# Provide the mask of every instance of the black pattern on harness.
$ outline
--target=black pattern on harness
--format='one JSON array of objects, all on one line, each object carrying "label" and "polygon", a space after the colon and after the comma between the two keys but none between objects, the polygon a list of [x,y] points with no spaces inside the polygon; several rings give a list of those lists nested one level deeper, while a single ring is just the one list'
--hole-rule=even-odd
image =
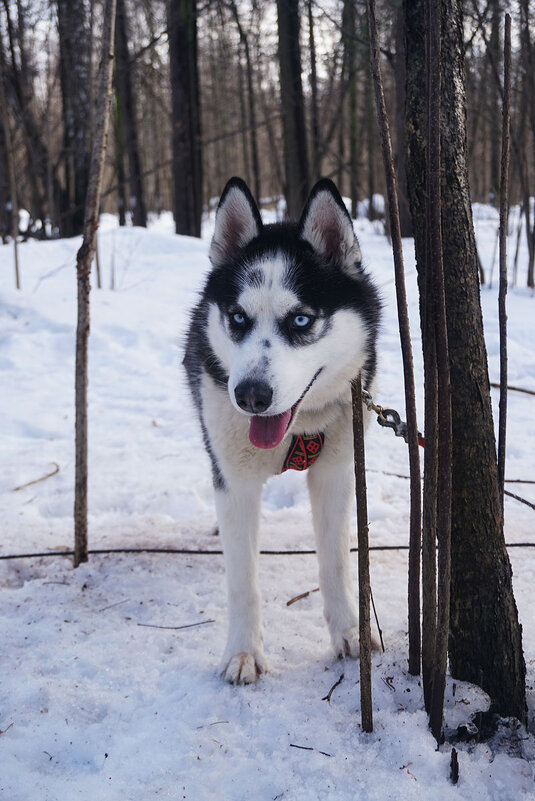
[{"label": "black pattern on harness", "polygon": [[308,469],[316,461],[320,454],[325,440],[325,435],[321,432],[314,434],[308,434],[294,435],[284,461],[281,473],[291,469],[301,471]]}]

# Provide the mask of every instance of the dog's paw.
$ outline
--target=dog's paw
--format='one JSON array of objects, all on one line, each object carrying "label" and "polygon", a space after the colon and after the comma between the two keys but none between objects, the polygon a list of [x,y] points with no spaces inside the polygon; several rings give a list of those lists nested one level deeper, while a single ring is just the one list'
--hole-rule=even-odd
[{"label": "dog's paw", "polygon": [[255,683],[261,673],[265,671],[266,667],[263,659],[255,658],[255,656],[249,653],[242,652],[232,656],[229,660],[224,662],[221,670],[221,674],[225,680],[232,684],[243,685]]},{"label": "dog's paw", "polygon": [[[347,657],[354,658],[358,658],[360,654],[359,633],[359,626],[355,626],[345,630],[337,640],[335,644],[335,650],[338,658],[343,658]],[[380,650],[380,645],[376,638],[372,634],[371,643],[372,650]]]},{"label": "dog's paw", "polygon": [[358,658],[360,653],[359,640],[359,630],[358,625],[345,630],[338,639],[335,648],[338,658],[350,657],[353,658]]}]

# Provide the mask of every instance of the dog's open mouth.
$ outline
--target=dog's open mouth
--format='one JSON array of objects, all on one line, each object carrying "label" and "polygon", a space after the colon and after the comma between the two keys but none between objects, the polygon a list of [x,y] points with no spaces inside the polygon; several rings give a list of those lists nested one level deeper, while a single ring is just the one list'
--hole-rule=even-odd
[{"label": "dog's open mouth", "polygon": [[293,415],[292,408],[280,414],[269,416],[255,416],[251,417],[249,432],[249,438],[251,443],[258,448],[269,449],[276,447],[282,440],[287,430]]},{"label": "dog's open mouth", "polygon": [[249,437],[251,443],[256,447],[264,449],[271,449],[279,445],[286,433],[295,415],[300,404],[323,368],[319,368],[297,402],[288,410],[277,415],[252,416],[250,420]]}]

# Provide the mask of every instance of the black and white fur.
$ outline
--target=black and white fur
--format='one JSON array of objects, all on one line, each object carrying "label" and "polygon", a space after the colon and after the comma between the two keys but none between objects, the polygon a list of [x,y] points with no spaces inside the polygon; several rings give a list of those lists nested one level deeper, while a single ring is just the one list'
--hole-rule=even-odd
[{"label": "black and white fur", "polygon": [[[258,531],[262,486],[268,477],[280,472],[293,434],[323,432],[326,440],[320,456],[307,473],[325,614],[336,655],[358,656],[358,615],[349,567],[350,523],[354,485],[351,397],[350,382],[362,372],[364,386],[370,388],[376,369],[376,340],[380,309],[377,291],[362,267],[360,250],[349,215],[333,182],[323,179],[314,186],[299,222],[264,225],[248,187],[240,178],[229,180],[219,202],[209,256],[212,268],[198,304],[192,313],[184,362],[212,465],[218,523],[224,551],[228,590],[228,638],[220,672],[231,683],[252,684],[265,669],[258,580]],[[285,426],[289,425],[280,443],[272,445],[268,438],[279,439]]]}]

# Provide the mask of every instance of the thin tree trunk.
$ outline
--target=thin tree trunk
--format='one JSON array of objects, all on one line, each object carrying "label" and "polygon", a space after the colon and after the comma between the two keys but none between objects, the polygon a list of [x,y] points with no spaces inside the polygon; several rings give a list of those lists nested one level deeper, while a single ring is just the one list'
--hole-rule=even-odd
[{"label": "thin tree trunk", "polygon": [[406,142],[405,127],[406,69],[405,65],[406,57],[403,30],[403,6],[400,2],[396,16],[396,50],[394,60],[395,102],[395,124],[396,140],[395,161],[398,185],[398,197],[401,233],[401,237],[412,237],[413,233],[408,197],[406,158]]},{"label": "thin tree trunk", "polygon": [[60,72],[63,107],[63,156],[66,178],[66,197],[67,201],[62,210],[62,235],[73,236],[82,233],[84,224],[84,209],[89,181],[91,118],[90,106],[91,102],[89,39],[84,0],[57,0],[58,23],[60,52]]},{"label": "thin tree trunk", "polygon": [[499,413],[498,458],[498,482],[503,516],[505,472],[506,440],[507,408],[507,317],[506,306],[507,282],[507,240],[509,201],[508,194],[509,185],[510,129],[511,55],[511,18],[508,13],[505,18],[504,51],[504,85],[502,115],[502,136],[501,159],[500,192],[500,252],[499,313],[500,345],[500,390]]},{"label": "thin tree trunk", "polygon": [[17,190],[11,134],[8,117],[4,79],[5,71],[3,56],[3,51],[1,47],[1,29],[0,32],[0,105],[2,117],[3,136],[3,140],[5,144],[5,155],[7,164],[9,187],[9,193],[11,204],[11,235],[13,240],[14,256],[15,285],[17,289],[21,289],[18,255],[18,239],[19,217]]},{"label": "thin tree trunk", "polygon": [[404,270],[396,176],[394,168],[387,113],[382,83],[377,32],[375,0],[368,0],[368,14],[371,70],[374,85],[376,110],[381,139],[387,190],[390,227],[394,257],[397,305],[403,364],[409,453],[410,479],[410,531],[408,605],[409,651],[409,671],[413,676],[420,673],[420,595],[421,491],[420,466],[413,363]]},{"label": "thin tree trunk", "polygon": [[318,92],[315,37],[314,32],[313,5],[312,0],[307,0],[307,9],[309,40],[310,62],[310,92],[311,144],[311,176],[314,181],[318,180],[321,176],[320,137],[319,115]]},{"label": "thin tree trunk", "polygon": [[299,6],[297,0],[277,0],[279,44],[280,82],[282,117],[283,121],[285,162],[285,193],[287,205],[287,214],[290,219],[297,219],[303,209],[308,193],[309,184],[306,129],[303,92],[301,77],[301,60],[299,38]]},{"label": "thin tree trunk", "polygon": [[133,224],[137,226],[146,227],[147,223],[147,216],[143,176],[138,139],[138,128],[132,76],[128,45],[129,34],[126,13],[125,0],[116,0],[117,5],[115,38],[116,60],[116,71],[115,76],[118,96],[120,104],[125,146],[128,158],[129,172],[128,181],[130,189],[130,204]]},{"label": "thin tree trunk", "polygon": [[95,249],[98,224],[99,206],[105,155],[107,143],[112,85],[114,28],[115,20],[115,0],[106,0],[102,38],[100,70],[97,98],[96,122],[89,174],[89,181],[85,209],[82,244],[77,255],[78,315],[76,343],[75,407],[76,415],[75,431],[76,435],[75,452],[76,459],[75,470],[74,533],[74,567],[88,560],[87,523],[87,487],[88,475],[87,452],[87,356],[90,319],[89,305],[91,265]]},{"label": "thin tree trunk", "polygon": [[[258,136],[256,120],[256,110],[255,95],[253,85],[253,66],[251,57],[248,37],[245,32],[241,23],[236,3],[232,0],[231,5],[231,9],[244,50],[246,62],[247,100],[249,119],[249,140],[251,155],[251,161],[253,180],[254,195],[259,203],[261,199],[261,192],[260,169],[258,150]],[[247,146],[244,140],[244,153]]]},{"label": "thin tree trunk", "polygon": [[195,0],[167,0],[167,12],[172,109],[173,153],[173,181],[175,226],[176,233],[199,237],[201,233],[202,211],[202,161],[201,138],[200,97],[197,46],[197,12]]},{"label": "thin tree trunk", "polygon": [[371,640],[370,609],[371,587],[370,583],[367,503],[367,494],[365,472],[365,459],[362,387],[360,374],[352,386],[354,462],[357,510],[358,562],[359,590],[359,633],[360,655],[360,689],[362,730],[369,733],[373,731],[371,660]]},{"label": "thin tree trunk", "polygon": [[117,200],[119,224],[122,227],[126,225],[126,211],[127,207],[126,192],[126,179],[124,163],[125,159],[124,131],[122,117],[122,109],[121,98],[116,90],[113,118],[114,146],[114,153],[115,169],[117,181]]},{"label": "thin tree trunk", "polygon": [[[490,85],[488,114],[489,126],[490,160],[489,201],[496,207],[499,202],[500,170],[500,139],[499,135],[500,127],[500,100],[497,82],[491,80]],[[500,0],[491,0],[491,31],[488,46],[493,61],[499,72],[501,63],[500,28],[502,13]]]},{"label": "thin tree trunk", "polygon": [[365,108],[366,132],[367,158],[367,177],[368,211],[368,220],[373,221],[376,217],[374,205],[375,183],[374,154],[374,139],[375,133],[373,123],[372,96],[371,76],[368,69],[366,72],[364,104]]}]

